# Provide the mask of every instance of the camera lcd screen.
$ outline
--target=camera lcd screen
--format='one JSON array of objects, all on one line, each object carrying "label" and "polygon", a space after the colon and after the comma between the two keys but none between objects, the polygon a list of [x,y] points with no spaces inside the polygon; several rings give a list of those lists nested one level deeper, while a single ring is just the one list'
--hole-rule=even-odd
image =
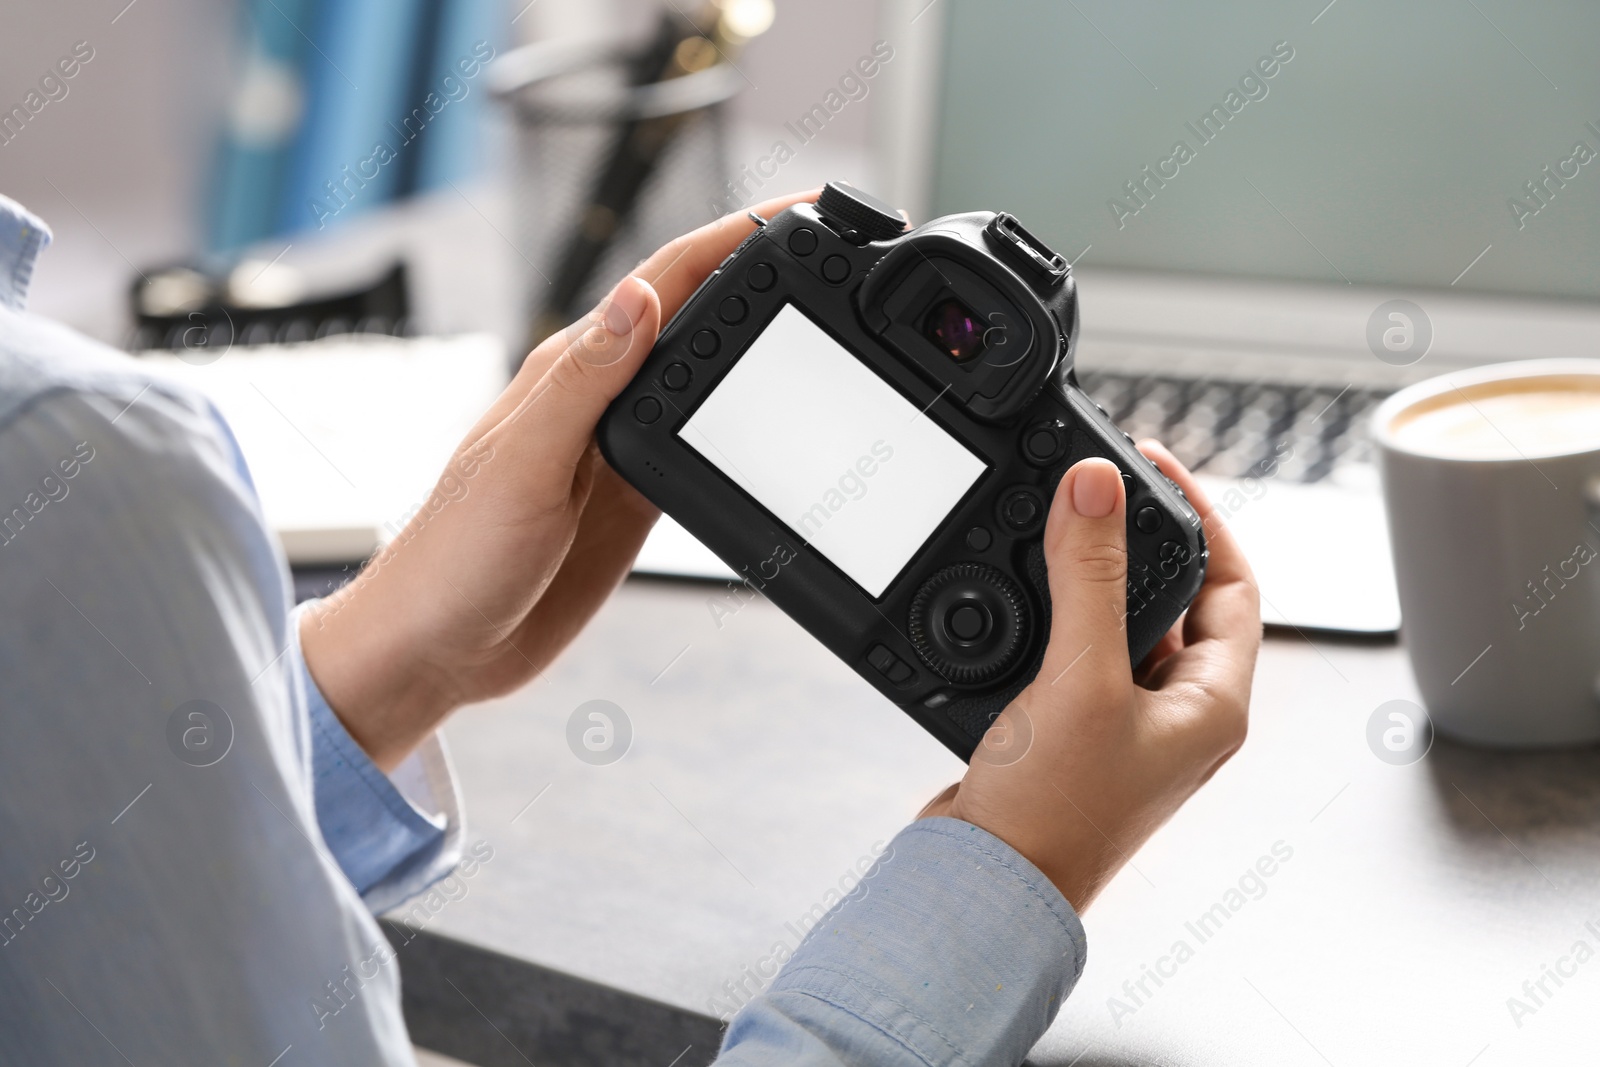
[{"label": "camera lcd screen", "polygon": [[679,431],[679,437],[875,598],[879,597],[984,472],[987,463],[956,440],[792,304],[785,305]]}]

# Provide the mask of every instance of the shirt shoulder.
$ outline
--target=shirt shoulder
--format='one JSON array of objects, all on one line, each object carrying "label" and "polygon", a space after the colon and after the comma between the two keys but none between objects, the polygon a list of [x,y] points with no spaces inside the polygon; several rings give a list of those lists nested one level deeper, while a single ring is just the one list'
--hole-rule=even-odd
[{"label": "shirt shoulder", "polygon": [[153,390],[194,410],[208,410],[209,404],[194,391],[165,378],[130,355],[107,346],[58,323],[23,312],[0,308],[0,430],[31,405],[59,393],[76,393],[129,402],[142,391]]},{"label": "shirt shoulder", "polygon": [[[170,463],[175,457],[197,458],[233,492],[246,496],[252,508],[259,510],[249,470],[232,432],[212,402],[196,390],[140,360],[50,320],[0,306],[0,452],[9,467],[25,461],[22,455],[37,438],[37,434],[23,431],[22,424],[47,421],[66,431],[77,421],[93,424],[97,440]],[[53,409],[50,419],[28,418],[42,407]]]}]

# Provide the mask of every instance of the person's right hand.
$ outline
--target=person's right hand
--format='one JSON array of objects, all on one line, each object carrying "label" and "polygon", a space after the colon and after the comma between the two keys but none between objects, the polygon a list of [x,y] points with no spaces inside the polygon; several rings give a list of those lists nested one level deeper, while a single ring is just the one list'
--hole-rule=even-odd
[{"label": "person's right hand", "polygon": [[1248,564],[1191,475],[1161,445],[1145,441],[1139,448],[1181,486],[1205,522],[1210,555],[1204,585],[1184,617],[1134,672],[1124,631],[1127,563],[1124,489],[1116,467],[1103,458],[1082,461],[1062,476],[1044,533],[1054,620],[1040,674],[996,720],[963,777],[923,810],[922,817],[941,815],[965,820],[1001,838],[1043,871],[1080,914],[1129,858],[1244,742],[1254,663],[1261,636],[1258,594]]}]

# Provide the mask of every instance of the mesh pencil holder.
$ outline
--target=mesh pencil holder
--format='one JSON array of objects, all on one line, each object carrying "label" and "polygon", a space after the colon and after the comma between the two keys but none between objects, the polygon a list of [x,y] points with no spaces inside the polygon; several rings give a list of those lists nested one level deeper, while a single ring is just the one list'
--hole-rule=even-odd
[{"label": "mesh pencil holder", "polygon": [[[726,63],[644,86],[629,84],[630,52],[615,43],[602,41],[552,41],[519,48],[498,59],[491,74],[492,91],[509,108],[516,128],[512,193],[517,243],[526,268],[524,313],[534,343],[598,302],[614,282],[665,242],[710,220],[726,175],[725,103],[739,91],[743,79]],[[593,199],[621,138],[662,138],[660,148],[625,216],[592,207]],[[558,306],[564,263],[581,229],[591,236],[603,235],[608,242],[565,307]]]}]

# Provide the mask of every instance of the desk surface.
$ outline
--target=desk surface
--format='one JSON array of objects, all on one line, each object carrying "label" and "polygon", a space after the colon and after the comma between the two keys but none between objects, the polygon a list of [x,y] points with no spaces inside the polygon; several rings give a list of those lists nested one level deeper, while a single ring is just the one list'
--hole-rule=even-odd
[{"label": "desk surface", "polygon": [[[1376,759],[1364,741],[1367,718],[1385,700],[1418,698],[1399,646],[1320,643],[1275,634],[1262,651],[1248,744],[1137,856],[1086,916],[1090,964],[1072,999],[1029,1061],[1043,1065],[1514,1065],[1592,1061],[1593,1007],[1600,987],[1600,846],[1600,750],[1534,755],[1478,752],[1441,741],[1421,764],[1395,768]],[[714,586],[630,580],[563,660],[523,692],[461,713],[446,730],[467,799],[469,840],[486,839],[495,854],[427,930],[705,1014],[727,981],[766,955],[876,841],[889,839],[962,766],[771,605],[758,599],[716,624]],[[609,767],[581,763],[566,746],[567,719],[581,703],[611,700],[632,720],[631,750]],[[1260,883],[1239,880],[1275,848],[1293,854]],[[1548,965],[1574,974],[1546,984],[1537,1004],[1522,988]],[[1229,916],[1191,930],[1219,902]],[[1534,1009],[1514,1020],[1508,997]]]}]

